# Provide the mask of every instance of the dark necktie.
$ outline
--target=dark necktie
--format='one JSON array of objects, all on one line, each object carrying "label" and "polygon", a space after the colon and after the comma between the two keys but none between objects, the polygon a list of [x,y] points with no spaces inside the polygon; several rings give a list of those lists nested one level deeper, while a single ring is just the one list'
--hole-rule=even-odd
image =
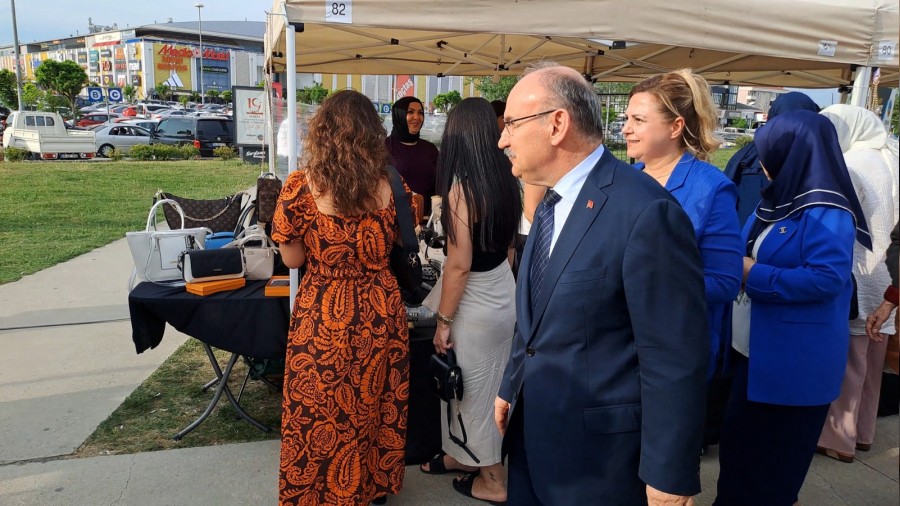
[{"label": "dark necktie", "polygon": [[533,308],[542,287],[543,277],[549,262],[550,248],[554,227],[554,206],[562,197],[551,189],[548,189],[536,211],[535,218],[536,235],[530,272],[531,304]]}]

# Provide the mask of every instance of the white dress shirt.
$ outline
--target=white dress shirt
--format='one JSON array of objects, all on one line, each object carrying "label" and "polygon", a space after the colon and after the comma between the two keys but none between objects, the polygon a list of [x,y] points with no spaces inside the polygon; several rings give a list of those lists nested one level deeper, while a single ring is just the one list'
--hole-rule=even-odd
[{"label": "white dress shirt", "polygon": [[596,149],[558,181],[552,189],[561,196],[561,200],[554,206],[554,228],[550,246],[550,255],[570,213],[583,186],[589,174],[601,157],[604,151],[604,147],[601,143]]}]

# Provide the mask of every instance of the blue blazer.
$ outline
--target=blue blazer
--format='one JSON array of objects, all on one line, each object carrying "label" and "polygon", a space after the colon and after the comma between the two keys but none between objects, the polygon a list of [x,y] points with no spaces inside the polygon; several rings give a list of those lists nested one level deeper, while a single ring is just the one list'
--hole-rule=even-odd
[{"label": "blue blazer", "polygon": [[[833,207],[812,207],[790,218],[777,222],[762,243],[757,254],[757,262],[750,270],[744,289],[752,300],[749,351],[748,400],[782,405],[809,406],[828,404],[838,397],[846,365],[849,345],[849,308],[852,289],[851,272],[855,226],[850,212]],[[753,223],[753,217],[745,224],[743,233],[745,242]]]},{"label": "blue blazer", "polygon": [[[521,276],[517,284],[517,331],[498,396],[512,403],[511,417],[522,393],[526,453],[534,491],[544,504],[646,504],[645,483],[670,494],[691,495],[700,492],[698,453],[702,438],[709,348],[701,261],[690,220],[672,195],[650,178],[612,156],[607,149],[591,171],[554,246],[534,308],[530,306],[530,276]],[[531,233],[525,247],[520,272],[530,273],[535,235]]]},{"label": "blue blazer", "polygon": [[730,334],[730,317],[732,304],[739,292],[743,273],[743,260],[745,247],[741,237],[741,228],[735,208],[737,201],[737,188],[717,167],[697,159],[686,151],[666,182],[666,188],[678,201],[692,222],[703,265],[709,329],[710,357],[707,377],[712,378],[720,359],[725,359],[731,347]]}]

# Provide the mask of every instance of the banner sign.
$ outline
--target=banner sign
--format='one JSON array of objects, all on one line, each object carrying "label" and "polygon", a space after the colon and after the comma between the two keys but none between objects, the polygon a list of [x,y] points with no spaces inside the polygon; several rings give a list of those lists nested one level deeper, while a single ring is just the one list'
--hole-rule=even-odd
[{"label": "banner sign", "polygon": [[234,128],[235,128],[234,142],[235,146],[244,147],[256,147],[269,144],[265,110],[267,97],[264,88],[232,86]]}]

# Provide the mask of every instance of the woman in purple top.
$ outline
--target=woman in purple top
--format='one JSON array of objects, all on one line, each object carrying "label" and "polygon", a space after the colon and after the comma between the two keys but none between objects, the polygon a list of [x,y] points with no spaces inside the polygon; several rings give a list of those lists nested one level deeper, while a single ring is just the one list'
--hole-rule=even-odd
[{"label": "woman in purple top", "polygon": [[391,156],[392,163],[412,191],[424,197],[424,212],[426,216],[431,214],[431,197],[436,194],[436,169],[438,150],[435,145],[419,137],[424,121],[424,110],[422,102],[414,97],[404,97],[394,103],[392,109],[393,128],[386,140],[386,145]]}]

